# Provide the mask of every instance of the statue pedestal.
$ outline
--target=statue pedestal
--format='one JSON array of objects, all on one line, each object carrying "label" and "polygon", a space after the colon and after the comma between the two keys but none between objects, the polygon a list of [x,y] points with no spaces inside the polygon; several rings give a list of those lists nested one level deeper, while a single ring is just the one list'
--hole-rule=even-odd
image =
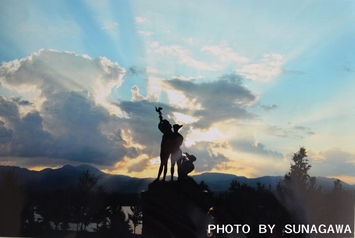
[{"label": "statue pedestal", "polygon": [[142,233],[144,238],[163,238],[167,237],[182,238],[195,238],[206,237],[206,230],[209,219],[207,215],[211,198],[211,193],[202,190],[200,186],[196,184],[192,178],[183,181],[161,182],[156,181],[150,184],[148,191],[142,192],[143,218],[143,226]]}]

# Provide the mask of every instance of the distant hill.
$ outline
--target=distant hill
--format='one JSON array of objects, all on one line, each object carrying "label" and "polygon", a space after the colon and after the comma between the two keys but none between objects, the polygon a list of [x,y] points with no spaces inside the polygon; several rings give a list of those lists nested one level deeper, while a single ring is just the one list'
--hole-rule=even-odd
[{"label": "distant hill", "polygon": [[[144,190],[148,190],[148,185],[155,179],[149,178],[137,178],[121,175],[115,175],[107,174],[92,166],[84,164],[75,167],[70,165],[66,165],[58,169],[50,169],[48,168],[41,171],[33,171],[23,168],[11,166],[0,166],[0,180],[7,171],[13,171],[20,184],[33,189],[44,189],[48,190],[63,189],[70,187],[75,187],[78,181],[79,177],[84,171],[88,171],[99,178],[97,186],[102,185],[107,192],[116,191],[122,193],[139,193]],[[258,182],[268,187],[275,188],[276,186],[283,176],[266,176],[255,178],[247,178],[242,176],[238,176],[230,174],[216,173],[203,173],[203,174],[192,176],[197,183],[203,182],[208,185],[211,191],[216,192],[220,192],[227,191],[232,181],[237,181],[242,184],[246,184],[252,187],[256,187]],[[333,179],[322,177],[317,177],[317,184],[321,186],[325,192],[326,191],[332,189],[335,179]],[[355,191],[355,185],[350,185],[346,183],[342,182],[343,189]]]},{"label": "distant hill", "polygon": [[[237,181],[242,184],[246,184],[251,187],[256,188],[258,182],[268,188],[274,189],[283,177],[284,176],[264,176],[256,178],[247,178],[243,176],[238,176],[229,174],[217,173],[204,173],[204,174],[193,176],[196,182],[204,181],[209,187],[213,191],[218,192],[227,191],[232,181]],[[332,189],[334,185],[335,178],[317,177],[317,185],[322,187],[322,191],[328,191]],[[350,191],[355,191],[355,185],[351,185],[344,182],[341,182],[343,189]]]},{"label": "distant hill", "polygon": [[64,189],[71,187],[75,187],[81,174],[86,171],[93,174],[99,178],[97,186],[102,185],[106,191],[116,191],[124,193],[137,193],[148,188],[149,183],[151,183],[154,179],[140,179],[122,175],[115,175],[107,174],[92,166],[84,164],[75,167],[70,165],[66,165],[58,169],[52,169],[48,168],[40,171],[33,171],[23,168],[11,166],[0,166],[0,180],[4,174],[9,171],[13,171],[19,183],[24,186],[33,189],[45,189],[47,190]]}]

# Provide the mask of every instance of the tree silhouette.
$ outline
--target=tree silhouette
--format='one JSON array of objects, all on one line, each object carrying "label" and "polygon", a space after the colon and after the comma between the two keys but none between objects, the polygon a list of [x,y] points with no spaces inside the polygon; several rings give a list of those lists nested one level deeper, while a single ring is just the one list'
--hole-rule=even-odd
[{"label": "tree silhouette", "polygon": [[[290,215],[290,222],[298,224],[299,223],[305,224],[309,222],[309,208],[307,205],[308,198],[307,194],[308,194],[307,188],[309,188],[310,182],[310,176],[308,172],[312,166],[308,162],[306,150],[304,147],[300,147],[299,151],[293,154],[292,161],[294,162],[290,166],[289,172],[285,175],[283,180],[281,180],[276,189],[276,193],[278,198],[280,202],[286,209]],[[316,181],[314,177],[311,182],[313,187]]]},{"label": "tree silhouette", "polygon": [[133,224],[133,231],[135,235],[136,233],[136,227],[142,223],[143,216],[141,206],[130,206],[130,208],[132,212],[132,214],[128,214],[129,221],[130,220]]},{"label": "tree silhouette", "polygon": [[[237,181],[232,181],[228,190],[218,196],[214,202],[213,209],[210,210],[209,215],[212,217],[211,222],[217,224],[248,224],[251,228],[250,233],[248,233],[248,237],[269,237],[270,234],[258,234],[258,224],[275,224],[274,236],[279,238],[283,228],[284,222],[288,220],[287,213],[275,197],[272,191],[258,181],[255,188],[243,183],[243,184]],[[228,234],[223,234],[214,232],[214,234],[209,234],[213,237],[229,237]]]},{"label": "tree silhouette", "polygon": [[[317,185],[317,178],[309,176],[309,171],[311,166],[308,162],[306,150],[304,147],[301,147],[298,152],[294,154],[292,158],[293,164],[291,164],[289,171],[280,182],[275,192],[280,202],[286,209],[289,214],[290,214],[288,223],[301,224],[314,224],[318,225],[323,224],[351,224],[352,227],[354,223],[353,213],[354,197],[343,190],[339,179],[335,181],[333,190],[329,193],[324,193],[321,186]],[[296,237],[309,237],[305,234]],[[323,235],[322,237],[335,237],[333,236]],[[343,237],[341,234],[339,237]]]},{"label": "tree silhouette", "polygon": [[95,174],[90,174],[88,170],[85,170],[79,177],[79,181],[77,187],[77,188],[79,192],[88,194],[88,193],[92,192],[93,189],[97,183],[99,178],[94,175]]},{"label": "tree silhouette", "polygon": [[105,218],[102,222],[97,228],[96,231],[103,237],[128,237],[132,232],[129,222],[124,213],[120,204],[120,195],[115,193],[111,193],[105,203],[103,212],[105,213],[101,215]]},{"label": "tree silhouette", "polygon": [[331,216],[331,221],[329,221],[333,223],[346,224],[354,224],[354,216],[353,212],[354,204],[354,194],[350,193],[349,191],[345,191],[342,186],[341,182],[338,178],[334,181],[334,185],[333,188],[330,192],[327,197],[327,202],[326,206],[328,207],[328,214],[330,218]]},{"label": "tree silhouette", "polygon": [[[41,217],[40,222],[43,227],[47,230],[51,230],[52,228],[57,231],[65,227],[65,223],[69,223],[69,217],[70,209],[69,211],[70,198],[67,191],[63,190],[53,190],[55,191],[38,192],[37,199],[36,197],[37,202],[35,212]],[[53,228],[51,225],[49,224],[53,224]]]},{"label": "tree silhouette", "polygon": [[32,193],[31,192],[24,208],[22,212],[22,227],[21,236],[30,237],[32,237],[37,236],[41,234],[43,230],[49,227],[45,224],[44,224],[43,220],[39,215],[39,205],[37,197]]},{"label": "tree silhouette", "polygon": [[77,224],[77,231],[86,231],[86,228],[92,221],[94,214],[93,204],[96,202],[93,199],[93,192],[94,188],[98,181],[98,178],[94,174],[90,174],[88,170],[86,170],[79,176],[79,180],[76,188],[73,194],[76,194],[73,198],[74,203],[72,207],[72,221]]},{"label": "tree silhouette", "polygon": [[[304,147],[301,147],[298,152],[293,154],[292,161],[295,163],[290,165],[290,170],[284,177],[286,181],[290,181],[292,184],[294,186],[302,192],[303,192],[308,188],[309,184],[310,175],[308,173],[309,169],[310,171],[311,166],[308,162],[306,150]],[[312,182],[314,183],[316,182],[315,178],[314,177]]]}]

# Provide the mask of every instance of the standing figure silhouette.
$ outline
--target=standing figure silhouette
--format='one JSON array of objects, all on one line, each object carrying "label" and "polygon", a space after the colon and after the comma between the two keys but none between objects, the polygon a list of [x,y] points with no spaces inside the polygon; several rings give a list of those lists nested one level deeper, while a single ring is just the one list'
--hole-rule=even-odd
[{"label": "standing figure silhouette", "polygon": [[172,135],[173,137],[172,127],[168,120],[163,119],[161,111],[163,109],[160,107],[155,109],[159,113],[159,117],[160,121],[158,125],[159,130],[163,133],[161,144],[160,157],[160,165],[158,175],[156,180],[159,181],[160,177],[163,171],[163,179],[161,180],[165,181],[166,176],[167,172],[167,164],[172,148]]},{"label": "standing figure silhouette", "polygon": [[173,127],[174,133],[173,131],[172,138],[172,142],[171,161],[171,181],[173,181],[174,169],[176,162],[182,158],[182,150],[180,149],[180,145],[181,147],[183,141],[183,137],[178,131],[182,126],[183,125],[174,124]]}]

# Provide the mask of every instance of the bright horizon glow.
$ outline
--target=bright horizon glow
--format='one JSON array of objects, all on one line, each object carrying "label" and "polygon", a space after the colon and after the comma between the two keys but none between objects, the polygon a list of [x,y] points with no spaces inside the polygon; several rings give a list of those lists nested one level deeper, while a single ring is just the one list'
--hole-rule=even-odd
[{"label": "bright horizon glow", "polygon": [[[150,178],[155,179],[157,175],[157,170],[156,172],[154,168],[147,173],[141,174],[143,173],[138,173],[134,175],[130,174],[126,176],[137,178]],[[343,182],[345,182],[351,185],[355,185],[355,180],[353,177],[333,176],[325,176],[326,178],[333,179],[339,179]],[[35,171],[39,172],[46,169],[52,169],[54,170],[62,168],[64,166],[59,166],[49,167],[37,166],[39,167],[34,167],[26,168],[31,171]],[[98,169],[102,172],[111,175],[122,175],[126,174],[125,172],[118,170]],[[250,175],[245,177],[251,179],[256,178],[264,176],[284,176],[282,175],[270,175],[254,176]],[[154,158],[156,159],[152,159],[154,165],[159,166],[159,158]],[[199,175],[204,173],[206,172],[201,172],[197,173],[193,171],[188,175],[192,176]],[[225,174],[230,174],[235,175],[233,170],[229,171],[228,170],[224,172],[223,173]],[[208,172],[211,173],[222,173],[221,171],[219,170],[212,170]],[[177,175],[175,171],[174,178],[177,178]],[[170,178],[170,173],[169,172],[166,176]],[[170,168],[170,160],[168,164],[169,170]]]}]

